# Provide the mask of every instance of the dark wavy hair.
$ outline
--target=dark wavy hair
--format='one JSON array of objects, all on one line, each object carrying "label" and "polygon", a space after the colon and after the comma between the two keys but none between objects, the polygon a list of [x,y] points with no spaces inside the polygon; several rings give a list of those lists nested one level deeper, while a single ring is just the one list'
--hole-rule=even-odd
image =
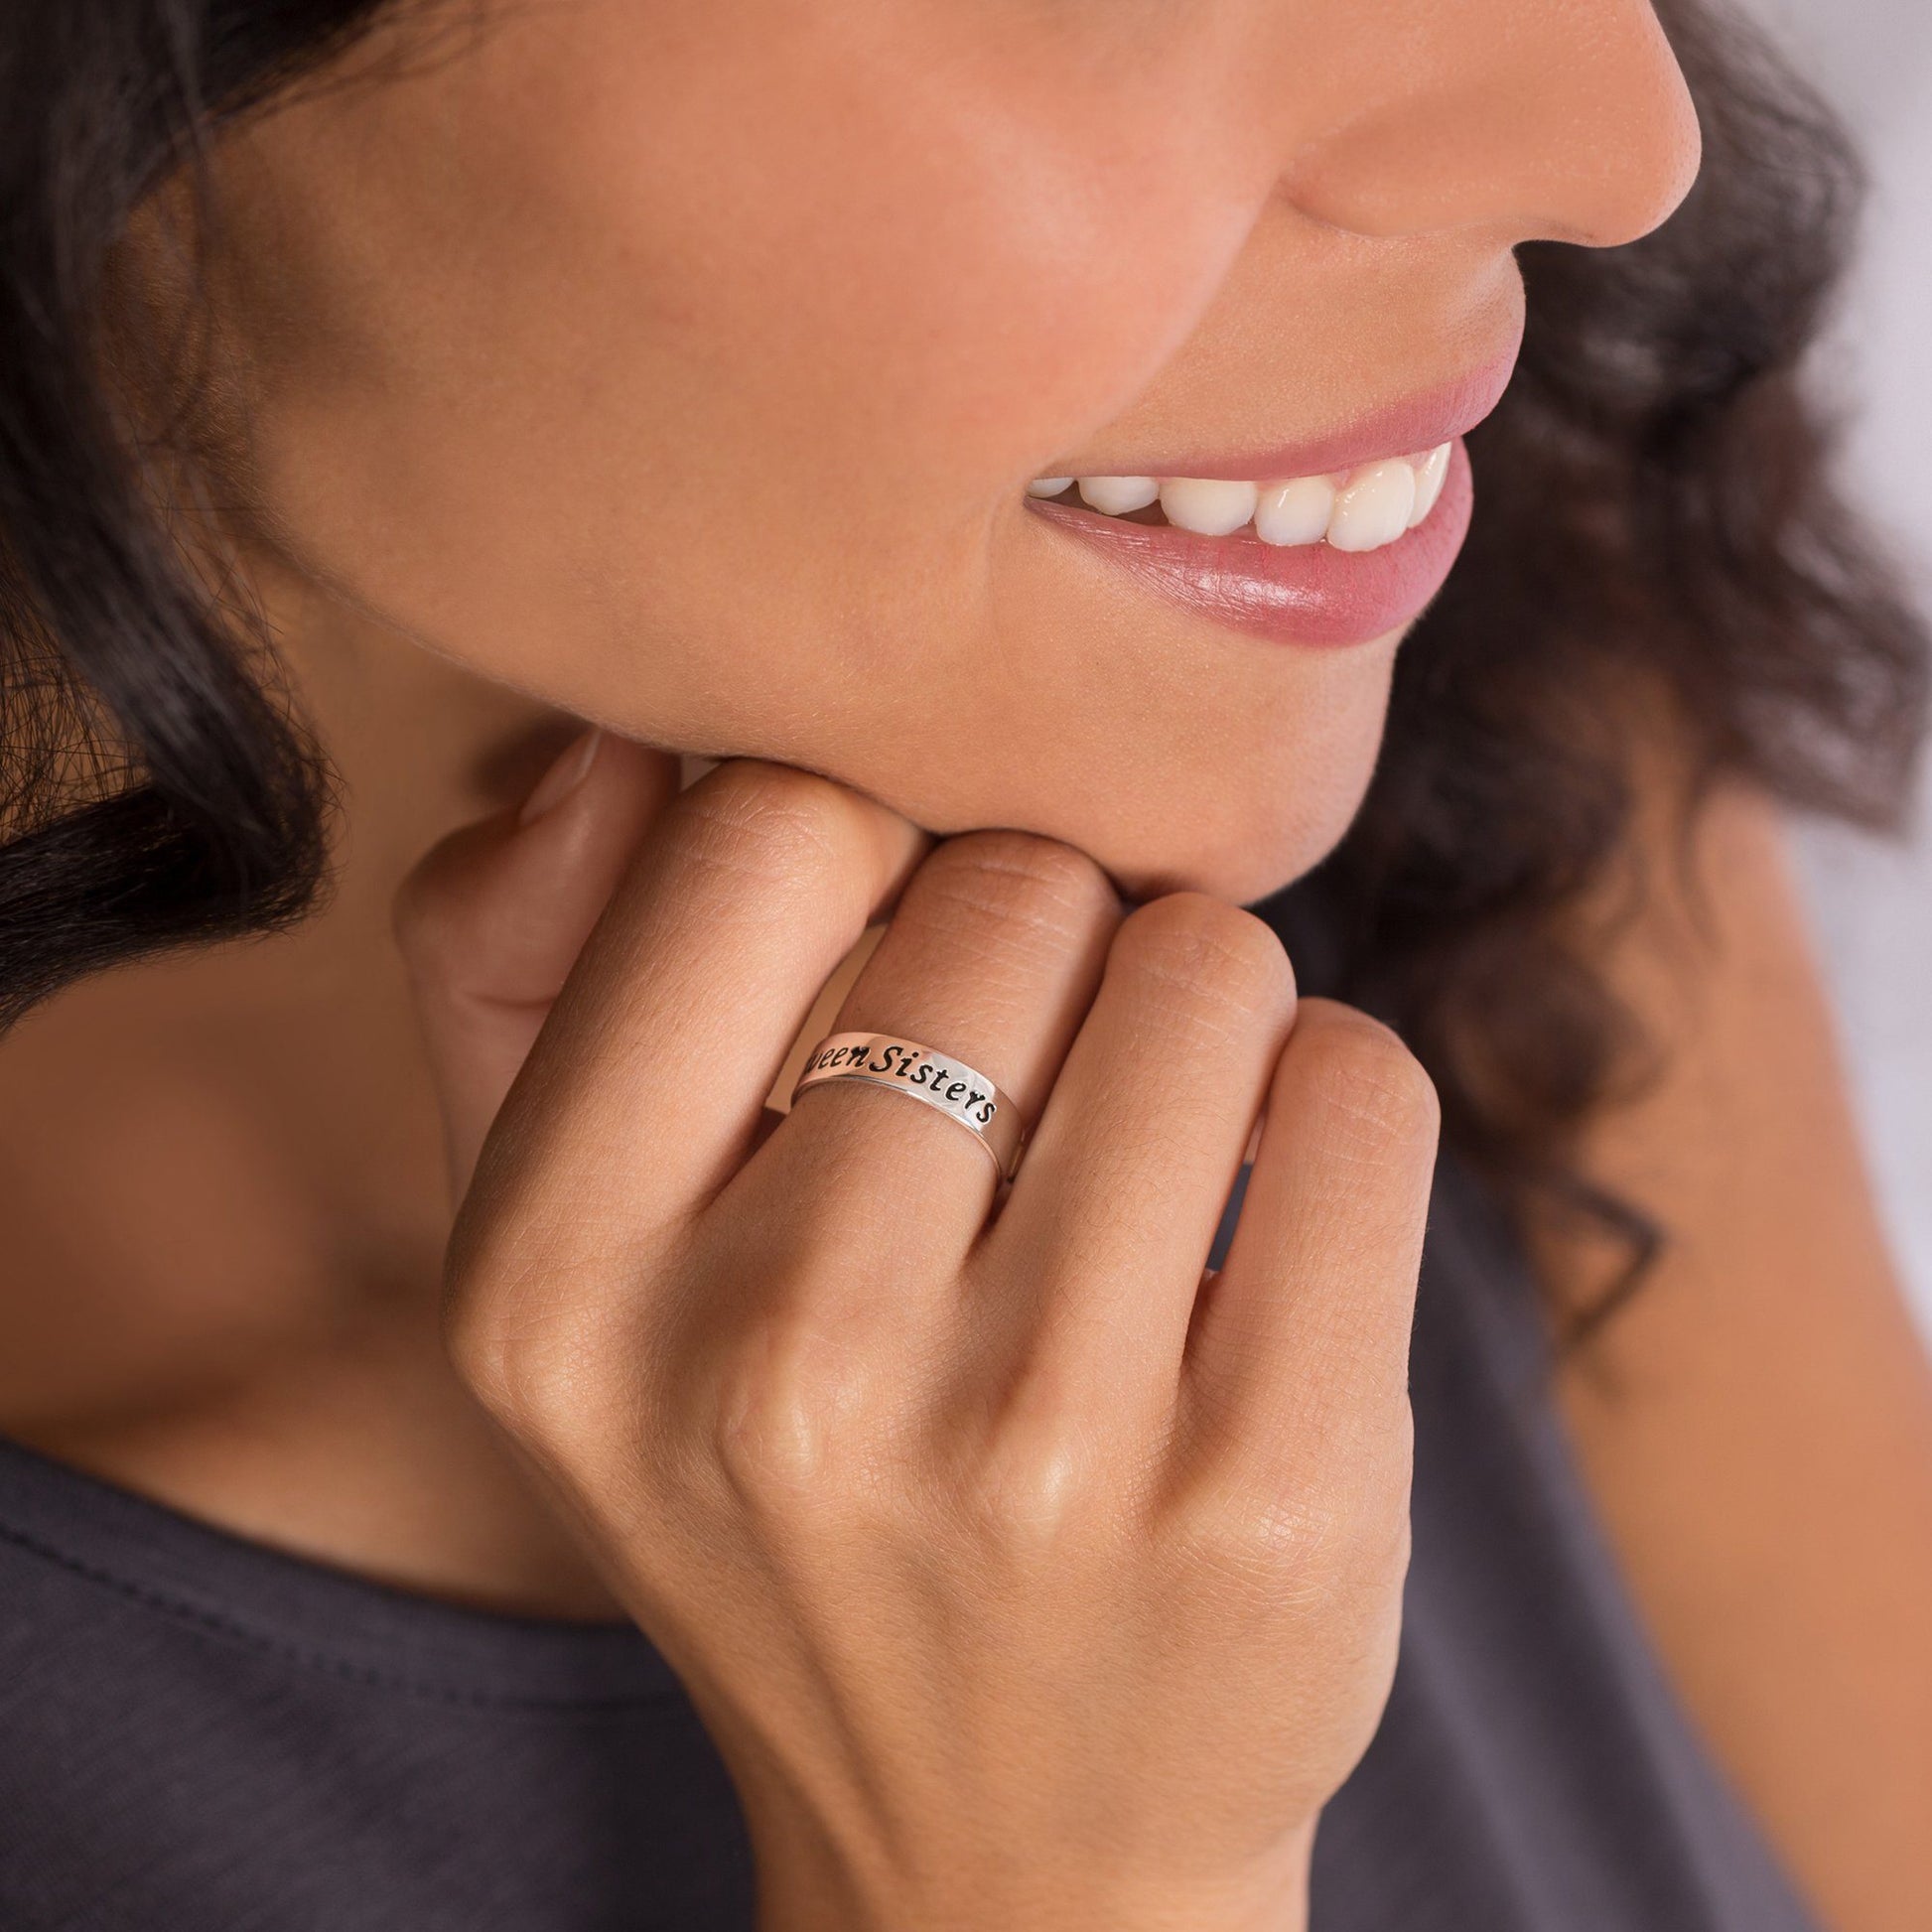
[{"label": "dark wavy hair", "polygon": [[[1331,907],[1333,989],[1391,1020],[1435,1076],[1446,1134],[1521,1218],[1533,1208],[1609,1233],[1626,1257],[1596,1294],[1567,1311],[1570,1338],[1581,1341],[1630,1294],[1666,1232],[1636,1204],[1594,1187],[1574,1164],[1581,1128],[1606,1100],[1640,1093],[1662,1065],[1596,964],[1616,927],[1570,916],[1604,888],[1630,844],[1645,732],[1662,716],[1685,789],[1682,855],[1700,803],[1719,782],[1742,778],[1793,807],[1896,831],[1912,798],[1932,691],[1932,639],[1889,561],[1839,492],[1833,474],[1838,427],[1807,391],[1802,366],[1853,251],[1865,179],[1846,131],[1753,24],[1705,0],[1667,0],[1657,7],[1696,99],[1706,146],[1701,177],[1680,210],[1650,237],[1606,252],[1539,242],[1518,250],[1530,298],[1524,353],[1503,404],[1468,440],[1482,482],[1468,545],[1447,587],[1400,652],[1384,756],[1351,833],[1307,885]],[[1624,923],[1642,908],[1627,889],[1615,897]]]},{"label": "dark wavy hair", "polygon": [[[1565,915],[1598,886],[1628,843],[1639,734],[1632,692],[1665,697],[1698,786],[1738,774],[1797,804],[1877,826],[1894,822],[1908,793],[1927,698],[1928,638],[1831,485],[1827,432],[1800,392],[1799,363],[1846,258],[1861,179],[1831,115],[1745,23],[1686,0],[1659,7],[1697,99],[1706,138],[1704,173],[1684,207],[1657,234],[1613,252],[1535,243],[1519,251],[1531,297],[1524,358],[1504,403],[1470,441],[1483,485],[1467,551],[1400,656],[1384,752],[1364,807],[1343,844],[1296,891],[1331,903],[1332,988],[1391,1018],[1429,1066],[1444,1099],[1446,1133],[1512,1204],[1569,1202],[1630,1238],[1632,1282],[1659,1235],[1638,1208],[1594,1192],[1573,1169],[1578,1129],[1641,1064],[1643,1044]],[[326,881],[330,787],[325,760],[275,681],[272,652],[236,603],[190,568],[154,505],[158,489],[104,380],[103,319],[116,244],[142,199],[186,166],[219,121],[266,104],[400,0],[13,0],[0,34],[0,1026],[84,972],[170,947],[278,927],[306,910]]]}]

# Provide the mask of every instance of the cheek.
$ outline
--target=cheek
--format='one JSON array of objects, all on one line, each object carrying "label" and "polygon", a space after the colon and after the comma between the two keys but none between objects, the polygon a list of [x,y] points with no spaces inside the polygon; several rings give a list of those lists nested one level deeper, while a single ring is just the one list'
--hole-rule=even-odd
[{"label": "cheek", "polygon": [[[1226,284],[1270,184],[1178,48],[1096,62],[1005,35],[998,60],[940,31],[978,9],[936,4],[916,43],[869,33],[886,0],[823,7],[725,0],[698,11],[581,1],[568,35],[507,26],[450,79],[433,115],[398,93],[335,134],[357,181],[342,211],[284,223],[333,268],[320,302],[344,333],[313,335],[317,367],[294,370],[260,451],[286,521],[311,541],[313,559],[400,626],[491,676],[661,743],[802,762],[876,793],[937,831],[1012,824],[1086,848],[1137,891],[1188,884],[1252,899],[1313,863],[1339,836],[1373,767],[1389,655],[1372,647],[1299,664],[1082,586],[1028,533],[1020,486],[1128,409]],[[283,200],[315,171],[290,165]]]},{"label": "cheek", "polygon": [[[774,621],[796,634],[851,623],[855,601],[897,633],[978,597],[996,521],[1030,477],[1123,411],[1191,331],[1240,251],[1266,181],[1226,148],[1210,87],[1173,49],[1096,61],[1090,14],[1078,47],[950,5],[859,0],[836,8],[722,0],[700,11],[580,0],[563,34],[546,8],[516,14],[445,71],[279,118],[249,172],[270,202],[260,226],[285,238],[274,279],[306,327],[251,331],[270,394],[255,455],[269,507],[305,540],[308,562],[420,638],[566,703],[637,676],[636,645],[648,637],[680,694],[742,703],[745,661],[769,652]],[[318,176],[346,184],[339,207],[310,193]]]},{"label": "cheek", "polygon": [[710,18],[702,47],[644,40],[631,8],[604,18],[607,47],[578,46],[551,75],[560,98],[531,105],[524,73],[518,120],[542,146],[514,158],[520,177],[549,184],[560,279],[579,318],[605,315],[608,371],[636,370],[638,409],[679,417],[681,458],[732,466],[735,488],[746,488],[745,452],[809,463],[852,514],[902,486],[979,498],[1002,495],[1136,396],[1196,323],[1238,252],[1253,216],[1184,70],[1173,73],[1152,112],[1140,64],[1105,79],[1081,70],[1068,50],[1011,35],[997,58],[945,26],[957,9],[933,9],[911,45],[884,28],[914,9],[787,7],[739,35],[742,3]]}]

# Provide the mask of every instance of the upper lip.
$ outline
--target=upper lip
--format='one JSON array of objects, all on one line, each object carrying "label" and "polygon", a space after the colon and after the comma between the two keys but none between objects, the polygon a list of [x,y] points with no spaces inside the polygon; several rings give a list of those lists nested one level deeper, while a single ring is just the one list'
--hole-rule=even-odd
[{"label": "upper lip", "polygon": [[1492,412],[1506,389],[1517,360],[1518,344],[1506,351],[1436,386],[1367,410],[1326,434],[1291,445],[1234,452],[1186,453],[1146,464],[1057,469],[1050,474],[1079,476],[1114,475],[1267,482],[1344,471],[1377,460],[1429,451],[1469,431]]}]

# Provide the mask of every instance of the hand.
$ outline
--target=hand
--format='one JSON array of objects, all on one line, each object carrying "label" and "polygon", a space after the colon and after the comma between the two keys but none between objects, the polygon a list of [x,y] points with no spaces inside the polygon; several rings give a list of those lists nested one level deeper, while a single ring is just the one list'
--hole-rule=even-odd
[{"label": "hand", "polygon": [[[1408,1541],[1407,1338],[1438,1126],[1433,1087],[1391,1033],[1343,1006],[1297,999],[1289,962],[1270,928],[1242,909],[1183,893],[1127,911],[1093,863],[1056,843],[998,831],[927,843],[886,808],[825,779],[752,761],[724,764],[680,796],[669,761],[604,738],[582,782],[531,824],[492,820],[433,854],[405,896],[398,926],[419,992],[460,1182],[477,1160],[450,1253],[452,1341],[461,1369],[581,1529],[623,1602],[680,1674],[737,1782],[758,1858],[763,1925],[920,1931],[1299,1925],[1314,1820],[1374,1731],[1392,1674]],[[768,1133],[760,1102],[820,990],[869,922],[897,906],[835,1025],[906,1035],[991,1074],[1038,1125],[997,1215],[993,1164],[940,1114],[851,1081],[814,1092]],[[1218,1275],[1203,1265],[1256,1117],[1267,1114],[1237,1235]]]}]

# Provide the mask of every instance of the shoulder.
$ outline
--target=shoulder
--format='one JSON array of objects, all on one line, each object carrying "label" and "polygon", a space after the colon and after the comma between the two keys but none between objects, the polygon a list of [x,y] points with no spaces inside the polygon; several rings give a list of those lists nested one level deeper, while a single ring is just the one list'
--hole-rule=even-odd
[{"label": "shoulder", "polygon": [[[1696,802],[1662,759],[1646,768],[1624,881],[1596,906],[1603,971],[1654,1042],[1653,1072],[1640,1091],[1604,1111],[1587,1136],[1586,1171],[1656,1218],[1666,1239],[1657,1263],[1629,1302],[1565,1368],[1559,1388],[1565,1419],[1632,1590],[1680,1692],[1814,1899],[1851,1932],[1913,1922],[1898,1913],[1932,1881],[1919,1825],[1932,1800],[1932,1385],[1879,1223],[1863,1165],[1782,809],[1754,787],[1724,782]],[[1580,1292],[1591,1259],[1546,1240],[1536,1262],[1559,1298]],[[1863,1792],[1852,1817],[1834,1794]]]}]

